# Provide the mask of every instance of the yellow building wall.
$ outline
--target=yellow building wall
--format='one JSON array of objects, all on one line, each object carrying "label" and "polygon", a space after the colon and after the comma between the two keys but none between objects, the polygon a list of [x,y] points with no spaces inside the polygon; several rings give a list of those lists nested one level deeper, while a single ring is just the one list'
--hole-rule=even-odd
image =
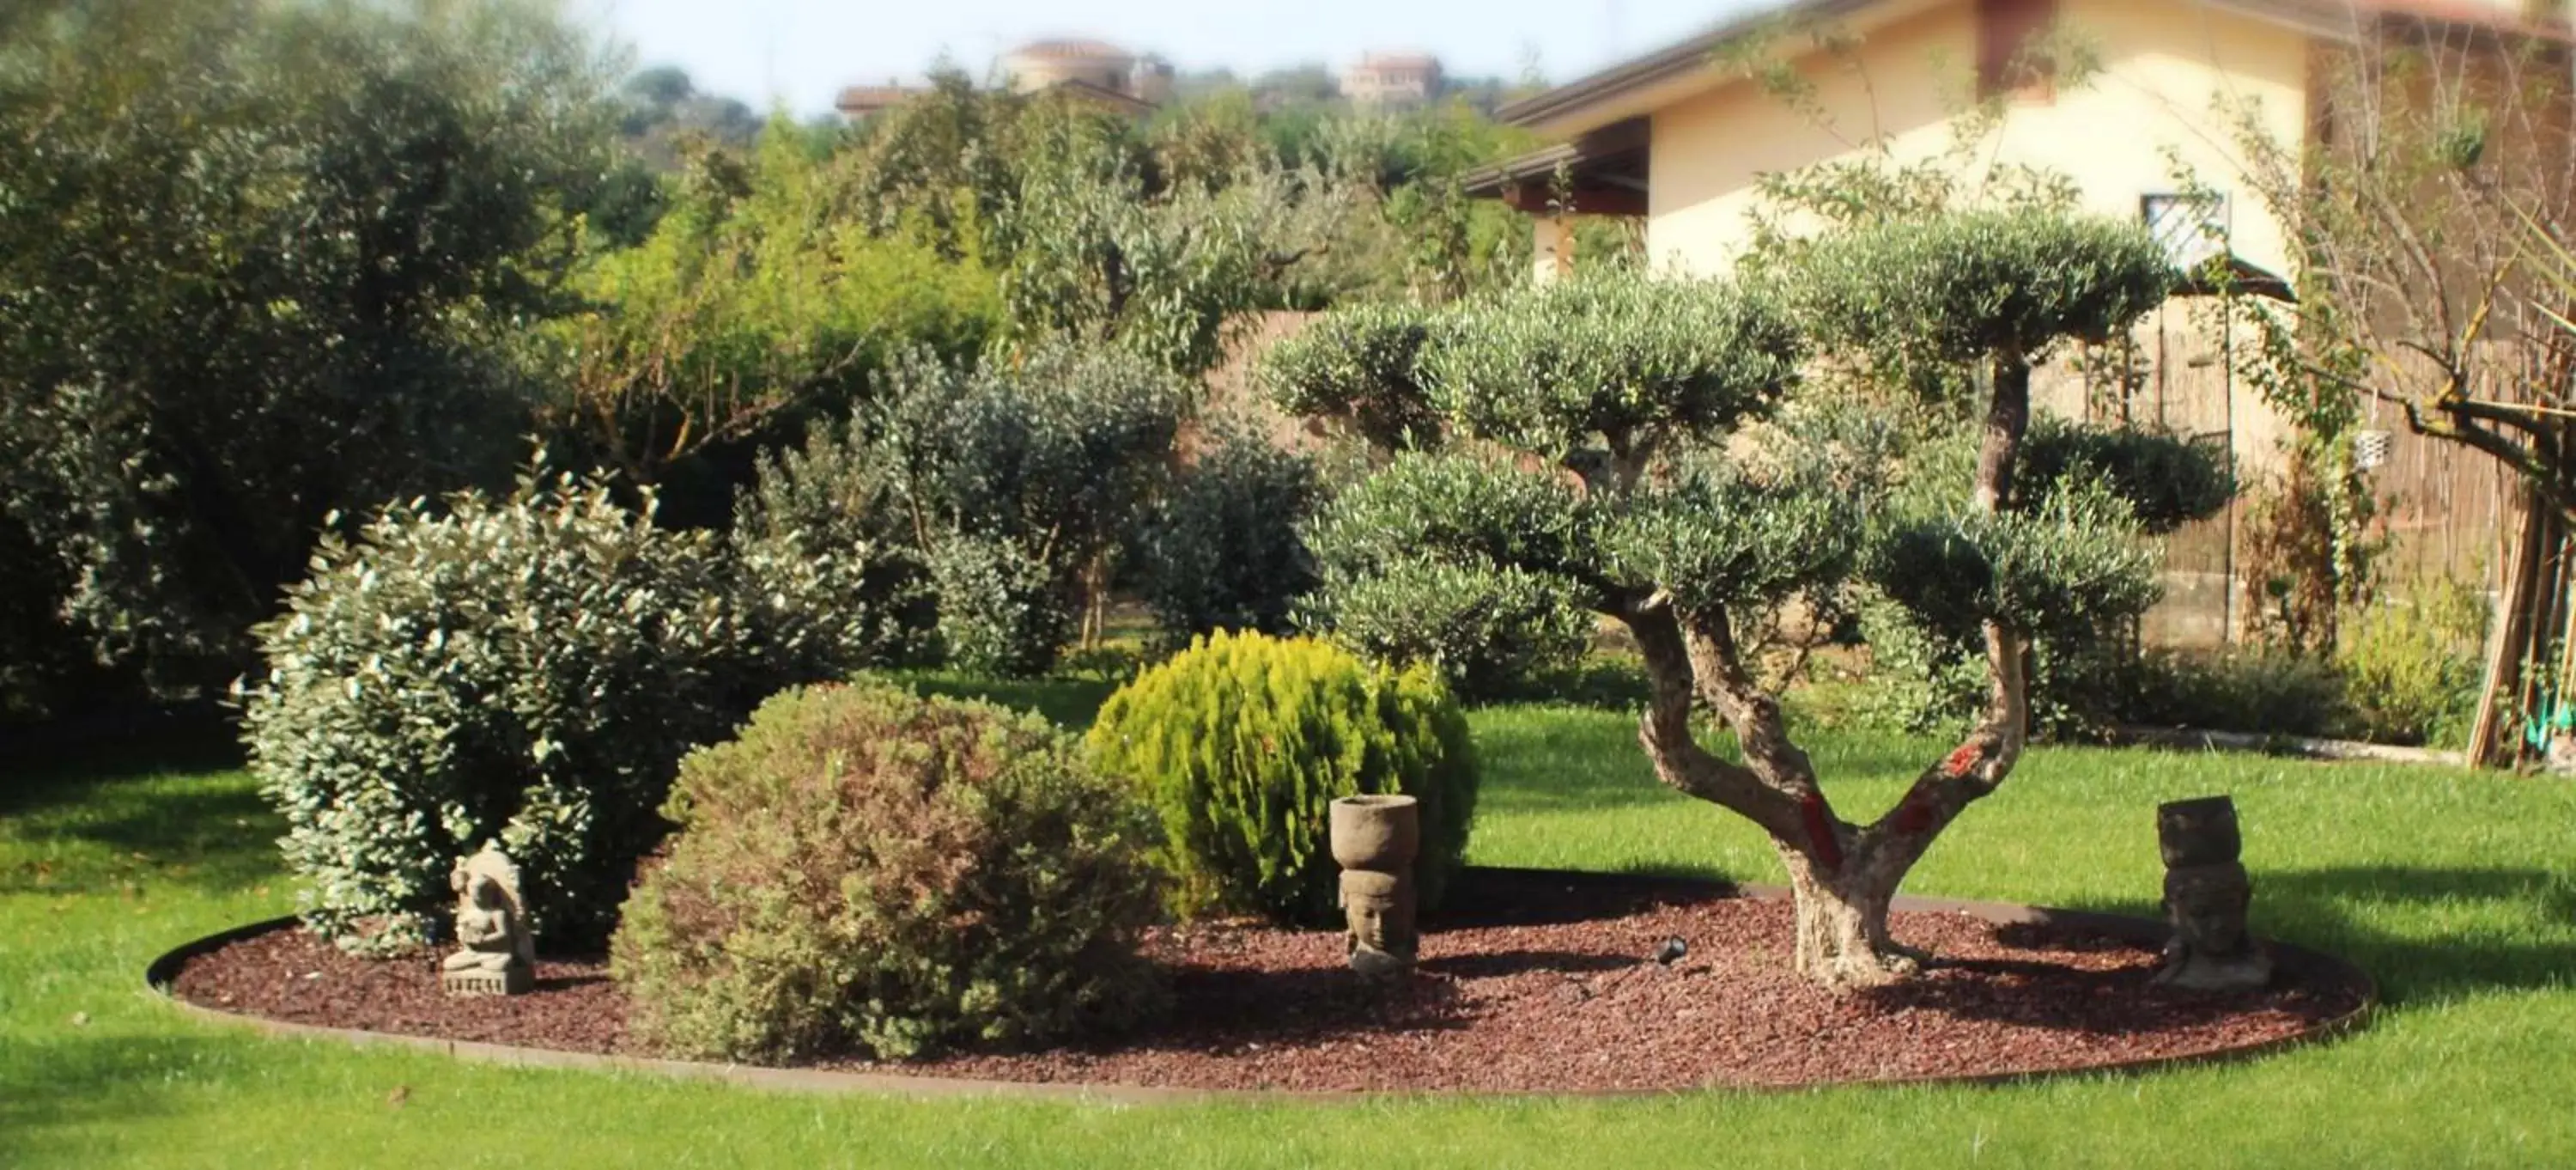
[{"label": "yellow building wall", "polygon": [[[2099,53],[2104,69],[2082,88],[2063,89],[2050,101],[2018,101],[1969,166],[2014,162],[2058,171],[2075,180],[2087,211],[2134,219],[2142,195],[2176,190],[2174,159],[2214,187],[2228,191],[2236,252],[2254,263],[2279,270],[2286,258],[2280,226],[2245,192],[2233,118],[2218,111],[2219,102],[2256,110],[2269,133],[2286,143],[2302,142],[2306,125],[2308,40],[2291,30],[2186,4],[2098,0],[2064,0],[2059,18]],[[1659,109],[1652,116],[1652,174],[1647,248],[1660,264],[1703,275],[1728,271],[1749,243],[1757,177],[1859,154],[1863,143],[1885,135],[1901,160],[1938,157],[1955,142],[1954,113],[1972,91],[1977,35],[1974,4],[1953,2],[1868,33],[1853,59],[1812,53],[1800,66],[1829,125],[1793,109],[1752,81],[1733,83]]]}]

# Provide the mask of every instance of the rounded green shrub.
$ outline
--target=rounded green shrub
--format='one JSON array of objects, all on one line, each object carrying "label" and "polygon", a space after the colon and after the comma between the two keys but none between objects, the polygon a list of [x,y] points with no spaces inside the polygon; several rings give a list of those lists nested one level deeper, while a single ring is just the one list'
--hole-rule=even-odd
[{"label": "rounded green shrub", "polygon": [[1335,419],[1373,447],[1387,452],[1436,448],[1444,437],[1441,420],[1431,405],[1420,364],[1424,348],[1433,342],[1438,320],[1422,308],[1408,303],[1361,303],[1315,318],[1307,328],[1278,342],[1262,355],[1254,368],[1254,377],[1276,405],[1294,417]]},{"label": "rounded green shrub", "polygon": [[522,868],[535,927],[554,946],[602,941],[636,862],[669,828],[656,814],[680,759],[695,745],[717,740],[779,682],[772,659],[732,609],[733,575],[712,536],[661,531],[597,483],[530,476],[509,499],[466,493],[437,505],[418,500],[388,507],[348,538],[325,537],[308,580],[289,589],[286,613],[256,629],[268,671],[245,688],[244,735],[264,791],[288,822],[282,846],[309,924],[353,950],[394,951],[430,941],[446,928],[453,860],[496,837]]},{"label": "rounded green shrub", "polygon": [[1532,694],[1546,678],[1574,670],[1591,641],[1593,598],[1579,577],[1597,538],[1582,495],[1562,481],[1471,455],[1400,456],[1384,470],[1334,495],[1303,528],[1301,536],[1318,564],[1318,586],[1300,604],[1304,625],[1372,661],[1394,665],[1426,665],[1440,672],[1462,700],[1481,702]]},{"label": "rounded green shrub", "polygon": [[1135,542],[1142,575],[1141,591],[1171,647],[1185,644],[1190,637],[1223,629],[1284,633],[1293,626],[1295,601],[1315,583],[1312,561],[1297,528],[1314,510],[1325,491],[1314,459],[1276,447],[1258,435],[1240,427],[1218,431],[1219,437],[1159,500]]},{"label": "rounded green shrub", "polygon": [[1156,1005],[1159,983],[1137,944],[1160,910],[1160,876],[1149,861],[1153,817],[1127,786],[1092,772],[1072,739],[1040,718],[977,702],[920,697],[891,684],[869,681],[786,691],[763,704],[737,739],[688,756],[663,812],[681,826],[631,894],[612,945],[612,975],[634,1000],[633,1025],[646,1041],[688,1056],[771,1062],[851,1049],[900,1060],[952,1043],[1034,1043],[1128,1023]]},{"label": "rounded green shrub", "polygon": [[1137,781],[1161,814],[1166,836],[1161,857],[1177,879],[1176,904],[1185,915],[1215,910],[1254,912],[1282,920],[1318,923],[1333,921],[1337,870],[1329,849],[1326,808],[1334,798],[1365,793],[1404,793],[1423,802],[1422,849],[1416,872],[1424,902],[1432,905],[1464,855],[1475,806],[1478,773],[1463,713],[1437,674],[1427,668],[1371,668],[1337,647],[1317,641],[1219,632],[1140,676],[1103,705],[1088,741],[1101,770]]}]

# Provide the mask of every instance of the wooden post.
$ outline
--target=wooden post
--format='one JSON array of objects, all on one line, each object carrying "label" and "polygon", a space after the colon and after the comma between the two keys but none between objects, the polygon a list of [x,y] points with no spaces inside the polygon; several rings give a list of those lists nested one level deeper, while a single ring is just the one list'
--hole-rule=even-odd
[{"label": "wooden post", "polygon": [[2525,485],[2519,496],[2518,507],[2521,519],[2514,551],[2508,566],[2489,650],[2484,682],[2466,755],[2473,767],[2487,767],[2496,765],[2500,735],[2499,695],[2520,695],[2521,664],[2528,646],[2531,627],[2531,600],[2539,573],[2545,510],[2536,491]]},{"label": "wooden post", "polygon": [[2559,621],[2558,603],[2565,593],[2564,535],[2553,511],[2534,499],[2533,506],[2542,514],[2535,528],[2541,552],[2532,561],[2535,571],[2526,593],[2523,642],[2517,650],[2515,708],[2521,718],[2513,733],[2510,752],[2499,743],[2499,764],[2507,766],[2518,765],[2531,756],[2530,723],[2548,719],[2549,688],[2548,650]]}]

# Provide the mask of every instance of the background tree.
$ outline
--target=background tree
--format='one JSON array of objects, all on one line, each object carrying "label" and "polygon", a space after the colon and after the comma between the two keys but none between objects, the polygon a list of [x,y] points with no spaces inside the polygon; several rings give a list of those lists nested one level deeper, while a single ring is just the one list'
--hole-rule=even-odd
[{"label": "background tree", "polygon": [[838,462],[881,486],[883,503],[906,521],[938,601],[938,630],[948,661],[963,668],[1002,675],[1042,674],[1076,635],[1105,577],[1108,557],[1138,523],[1167,477],[1180,421],[1193,399],[1187,384],[1130,352],[1049,345],[971,366],[917,355],[893,367],[877,397],[854,421],[847,441],[862,447],[866,457]]},{"label": "background tree", "polygon": [[569,215],[584,207],[605,164],[612,125],[595,50],[543,7],[503,2],[419,6],[38,1],[14,6],[0,53],[0,508],[51,566],[26,578],[63,590],[51,601],[102,659],[146,666],[157,681],[183,690],[231,678],[249,659],[248,627],[275,607],[283,584],[300,577],[325,516],[385,499],[505,476],[520,447],[531,390],[497,344],[523,316],[543,315],[569,257]]},{"label": "background tree", "polygon": [[1000,214],[1011,192],[1011,130],[1030,99],[1015,94],[978,90],[969,76],[944,62],[932,70],[928,91],[869,121],[856,142],[836,163],[837,179],[853,212],[876,233],[917,232],[951,257],[988,252],[988,225]]},{"label": "background tree", "polygon": [[[2027,734],[2027,647],[2034,631],[2125,591],[2152,590],[2134,512],[2100,479],[2043,480],[2021,474],[2031,364],[2066,339],[2109,335],[2155,305],[2169,277],[2161,252],[2136,228],[2029,212],[1948,215],[1829,237],[1811,249],[1790,288],[1661,282],[1621,274],[1547,286],[1457,314],[1425,361],[1430,402],[1463,437],[1518,453],[1506,461],[1462,450],[1401,460],[1339,499],[1311,537],[1326,566],[1392,546],[1414,548],[1416,561],[1466,579],[1530,578],[1629,629],[1645,659],[1652,695],[1639,737],[1664,784],[1752,819],[1772,836],[1797,895],[1797,965],[1829,987],[1867,985],[1904,977],[1916,959],[1887,934],[1887,905],[1906,872],[1965,806],[1996,789],[2017,761]],[[1808,756],[1791,740],[1778,701],[1759,686],[1737,635],[1742,617],[1865,569],[1927,626],[1976,629],[1986,650],[1990,702],[1978,724],[1883,817],[1858,824],[1838,816]],[[1830,462],[1793,448],[1760,461],[1729,457],[1726,438],[1777,412],[1807,355],[1802,325],[1855,358],[1981,366],[1991,384],[1973,485],[1945,514],[1895,521],[1830,474]],[[1735,733],[1742,763],[1711,753],[1694,734],[1693,711],[1703,706]]]},{"label": "background tree", "polygon": [[764,118],[739,99],[699,91],[685,70],[670,64],[641,69],[628,77],[617,89],[618,131],[626,146],[655,171],[674,171],[703,144],[745,151],[752,147],[764,128]]},{"label": "background tree", "polygon": [[[1019,120],[1015,186],[993,226],[1012,334],[1020,340],[1060,336],[1076,344],[1123,347],[1180,374],[1198,375],[1218,366],[1241,313],[1278,304],[1286,272],[1316,246],[1332,214],[1332,192],[1313,171],[1288,171],[1255,155],[1226,173],[1184,171],[1186,182],[1156,182],[1151,157],[1133,141],[1127,123],[1054,99],[1039,102]],[[1221,164],[1219,159],[1191,159],[1192,166]]]},{"label": "background tree", "polygon": [[2576,160],[2565,119],[2570,77],[2562,56],[2537,38],[2500,34],[2453,41],[2409,30],[2363,42],[2326,61],[2333,121],[2320,146],[2305,151],[2268,139],[2250,117],[2240,122],[2252,181],[2270,211],[2301,229],[2290,234],[2300,296],[2295,316],[2263,315],[2256,323],[2285,338],[2296,363],[2267,397],[2330,396],[2329,408],[2355,411],[2354,399],[2393,401],[2421,434],[2478,450],[2524,477],[2553,510],[2576,518],[2576,488],[2559,441],[2569,355],[2553,319],[2567,314],[2563,291],[2546,274],[2547,243],[2569,244],[2566,212],[2576,191]]},{"label": "background tree", "polygon": [[[2576,301],[2554,270],[2573,244],[2568,215],[2576,195],[2576,143],[2569,126],[2570,77],[2563,42],[2510,30],[2444,32],[2441,25],[2375,25],[2318,64],[2324,115],[2313,141],[2296,147],[2269,136],[2250,110],[2237,110],[2243,182],[2283,225],[2297,302],[2287,307],[2238,296],[2229,307],[2252,336],[2240,374],[2278,411],[2301,425],[2268,541],[2276,605],[2266,608],[2292,643],[2328,650],[2338,641],[2338,612],[2370,594],[2375,499],[2350,443],[2377,404],[2392,404],[2416,434],[2475,452],[2518,477],[2538,518],[2519,541],[2528,558],[2576,524],[2576,395],[2576,335],[2563,328]],[[2513,692],[2526,673],[2555,672],[2554,689],[2567,688],[2566,664],[2550,646],[2567,585],[2511,571],[2484,693]],[[2499,721],[2481,717],[2473,756],[2493,746]]]},{"label": "background tree", "polygon": [[548,421],[579,439],[582,453],[638,484],[656,483],[701,454],[717,455],[722,466],[697,470],[716,485],[669,501],[678,523],[722,523],[725,486],[746,476],[750,450],[779,444],[815,420],[843,416],[862,398],[870,375],[911,346],[958,358],[979,351],[1000,323],[999,282],[971,255],[947,260],[933,242],[910,235],[877,236],[844,210],[825,164],[817,161],[801,128],[779,118],[748,156],[701,146],[672,182],[671,206],[642,245],[590,255],[570,285],[581,307],[538,328],[539,349],[557,392]]}]

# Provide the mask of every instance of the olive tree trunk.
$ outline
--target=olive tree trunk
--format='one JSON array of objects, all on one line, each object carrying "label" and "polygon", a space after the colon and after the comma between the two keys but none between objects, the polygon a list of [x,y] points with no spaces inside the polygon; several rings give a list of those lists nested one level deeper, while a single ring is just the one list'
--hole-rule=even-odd
[{"label": "olive tree trunk", "polygon": [[[1743,815],[1768,831],[1787,871],[1796,909],[1795,962],[1799,972],[1837,991],[1886,984],[1916,974],[1927,955],[1892,938],[1888,912],[1899,885],[1943,829],[1971,803],[1998,787],[2022,753],[2027,725],[2026,639],[2005,624],[1988,621],[1982,630],[1989,683],[1988,701],[1980,719],[1954,750],[1920,774],[1901,800],[1875,823],[1855,826],[1836,815],[1805,752],[1790,740],[1778,701],[1760,687],[1746,666],[1725,612],[1681,613],[1666,597],[1640,598],[1618,615],[1635,635],[1647,666],[1652,698],[1641,723],[1640,740],[1665,785]],[[1994,361],[1994,383],[1972,503],[1979,511],[1996,511],[2008,500],[2029,413],[2029,367],[2008,355]],[[1702,704],[1735,732],[1743,756],[1740,764],[1709,753],[1693,736],[1692,715]]]}]

